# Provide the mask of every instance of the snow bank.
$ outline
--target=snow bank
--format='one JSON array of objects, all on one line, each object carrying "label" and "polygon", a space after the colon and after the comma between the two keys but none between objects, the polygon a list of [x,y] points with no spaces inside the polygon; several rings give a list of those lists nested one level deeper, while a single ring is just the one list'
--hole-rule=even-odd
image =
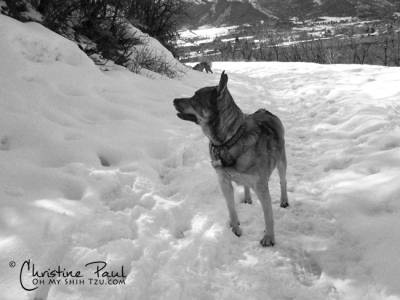
[{"label": "snow bank", "polygon": [[130,57],[131,57],[130,66],[128,63],[127,68],[132,71],[138,73],[154,78],[159,78],[167,75],[170,77],[182,77],[188,72],[188,68],[173,57],[173,54],[168,50],[156,39],[149,36],[130,24],[127,24],[129,33],[137,38],[141,40],[142,44],[135,46]]},{"label": "snow bank", "polygon": [[[131,269],[129,256],[121,259],[116,252],[113,259],[98,253],[97,249],[103,245],[117,251],[128,247],[134,256],[139,254],[144,246],[135,246],[131,240],[127,246],[125,239],[134,238],[138,230],[135,220],[141,216],[141,208],[136,207],[134,217],[130,217],[131,212],[122,213],[125,207],[133,207],[144,200],[143,210],[150,209],[156,204],[151,191],[154,185],[148,177],[160,182],[161,161],[176,151],[170,144],[177,120],[171,100],[187,89],[181,82],[174,82],[180,89],[170,90],[170,80],[154,81],[127,71],[123,68],[116,67],[107,72],[100,71],[75,44],[55,34],[36,23],[23,24],[4,16],[0,16],[0,51],[2,60],[0,98],[0,127],[1,237],[0,248],[2,260],[1,282],[7,284],[7,289],[2,289],[2,299],[30,299],[32,294],[23,290],[18,282],[18,270],[8,268],[9,261],[16,261],[19,268],[24,260],[32,259],[43,270],[61,265],[79,270],[84,262],[94,259],[105,259],[110,265],[126,263],[126,273]],[[105,293],[99,289],[93,294],[90,286],[82,292],[90,298],[73,291],[83,287],[67,287],[50,288],[49,298],[69,298],[63,294],[77,294],[86,299],[98,299],[99,294],[111,300],[118,286]],[[48,294],[48,287],[39,286],[38,293]],[[121,247],[106,246],[116,240],[121,243]],[[30,278],[27,271],[23,278]],[[142,172],[149,176],[138,176]]]},{"label": "snow bank", "polygon": [[[129,25],[129,31],[135,35],[136,36],[140,37],[145,43],[145,45],[134,46],[139,50],[143,48],[149,49],[155,53],[157,55],[163,56],[164,57],[166,61],[175,61],[175,59],[170,51],[169,51],[164,47],[162,45],[157,39],[151,37],[147,34],[144,33],[139,29],[130,24]],[[178,60],[177,63],[179,63]]]},{"label": "snow bank", "polygon": [[[166,79],[152,80],[116,66],[103,73],[71,42],[34,23],[23,24],[0,15],[0,49],[2,64],[0,71],[0,274],[0,299],[274,299],[399,299],[399,238],[396,229],[400,224],[398,179],[400,170],[399,105],[398,69],[362,66],[325,66],[295,63],[213,63],[214,75],[192,71],[182,81]],[[288,171],[289,209],[279,208],[279,181],[275,173],[270,182],[274,211],[277,246],[263,249],[259,244],[264,222],[259,201],[250,205],[238,203],[244,192],[237,186],[235,192],[243,236],[238,239],[229,229],[227,208],[208,158],[207,140],[197,126],[177,118],[172,103],[173,98],[189,96],[198,88],[216,85],[222,70],[227,70],[230,90],[240,107],[248,114],[263,106],[278,115],[285,125],[289,167]],[[56,270],[79,271],[83,277],[76,281],[70,276],[51,283],[45,275],[42,283],[32,271],[32,263],[39,272]],[[94,262],[106,262],[105,277],[97,277]],[[116,274],[125,275],[121,283]],[[30,260],[30,269],[23,263]]]}]

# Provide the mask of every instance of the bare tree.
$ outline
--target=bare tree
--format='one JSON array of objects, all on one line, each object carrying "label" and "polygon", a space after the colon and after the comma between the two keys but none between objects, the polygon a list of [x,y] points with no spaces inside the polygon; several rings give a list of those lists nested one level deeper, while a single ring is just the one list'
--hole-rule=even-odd
[{"label": "bare tree", "polygon": [[134,25],[138,24],[141,30],[160,41],[167,49],[172,50],[176,40],[179,35],[178,31],[180,30],[182,26],[188,19],[187,14],[188,4],[188,0],[126,0],[128,4],[127,11],[127,17]]},{"label": "bare tree", "polygon": [[374,53],[374,56],[380,61],[382,65],[387,66],[389,65],[389,40],[386,36],[384,43],[381,45],[379,46],[382,48],[382,52],[384,53]]}]

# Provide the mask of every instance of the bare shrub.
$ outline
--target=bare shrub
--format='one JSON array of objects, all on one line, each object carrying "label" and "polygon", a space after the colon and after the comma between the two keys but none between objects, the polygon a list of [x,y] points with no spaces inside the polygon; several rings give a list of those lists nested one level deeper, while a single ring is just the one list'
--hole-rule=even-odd
[{"label": "bare shrub", "polygon": [[386,36],[383,42],[378,45],[377,50],[373,54],[380,63],[385,66],[400,66],[400,33],[393,32],[389,32],[389,36]]},{"label": "bare shrub", "polygon": [[175,59],[169,60],[165,57],[165,55],[147,47],[136,47],[129,61],[126,66],[128,70],[138,74],[144,69],[146,69],[170,78],[182,78],[186,74],[188,70]]},{"label": "bare shrub", "polygon": [[1,11],[2,13],[20,21],[24,22],[30,20],[23,15],[28,11],[29,2],[26,0],[6,0],[6,7],[2,7]]},{"label": "bare shrub", "polygon": [[[157,24],[162,27],[158,33],[169,35],[164,39],[164,43],[177,32],[179,14],[183,11],[185,1],[177,0],[156,1],[116,0],[97,0],[93,1],[79,0],[7,0],[8,10],[12,17],[23,21],[23,14],[29,5],[33,5],[43,16],[42,24],[51,30],[77,43],[80,49],[86,53],[97,65],[106,65],[109,60],[136,73],[143,69],[149,70],[171,78],[181,77],[187,72],[183,66],[174,59],[169,60],[157,52],[141,45],[147,44],[148,40],[136,34],[127,16],[139,16],[133,13],[132,8],[138,8],[147,9],[140,18],[150,16],[151,20],[146,20],[149,29],[156,30],[154,22],[159,21],[164,23]],[[164,12],[169,17],[164,19],[163,11],[164,7],[169,10]],[[162,24],[168,24],[169,28],[163,28]]]},{"label": "bare shrub", "polygon": [[188,19],[188,7],[189,1],[185,0],[129,0],[126,5],[127,9],[126,17],[133,22],[134,26],[140,24],[140,29],[144,32],[157,39],[159,42],[176,56],[178,54],[175,50],[175,41],[178,36],[179,38],[179,31]]}]

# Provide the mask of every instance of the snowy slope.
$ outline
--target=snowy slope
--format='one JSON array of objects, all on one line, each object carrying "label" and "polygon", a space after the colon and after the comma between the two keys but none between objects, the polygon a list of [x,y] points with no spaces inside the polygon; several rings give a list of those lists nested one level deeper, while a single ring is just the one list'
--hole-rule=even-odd
[{"label": "snowy slope", "polygon": [[[25,24],[0,16],[0,190],[0,299],[219,299],[400,299],[400,234],[397,229],[400,225],[400,104],[399,69],[356,65],[345,66],[290,63],[214,63],[214,75],[192,71],[182,80],[159,79],[153,80],[116,67],[103,73],[72,43],[36,24]],[[238,239],[228,228],[228,213],[207,153],[207,140],[195,124],[179,120],[172,105],[173,98],[189,96],[198,88],[216,85],[223,69],[228,73],[230,90],[240,107],[248,114],[263,106],[278,115],[285,125],[288,157],[288,181],[290,208],[279,208],[279,183],[276,173],[271,179],[270,186],[273,202],[277,245],[272,248],[259,247],[264,222],[259,201],[249,205],[238,203],[243,193],[241,186],[236,189],[237,207],[244,235]],[[63,277],[59,283],[50,285],[47,276],[40,284],[23,263],[28,260],[40,271],[63,269],[82,273],[84,282],[66,284]],[[96,266],[86,264],[97,261],[107,262],[106,271],[120,272],[124,266],[125,283],[109,284],[110,275],[101,286],[94,283]],[[33,291],[24,291],[20,282],[27,288],[39,288]]]}]

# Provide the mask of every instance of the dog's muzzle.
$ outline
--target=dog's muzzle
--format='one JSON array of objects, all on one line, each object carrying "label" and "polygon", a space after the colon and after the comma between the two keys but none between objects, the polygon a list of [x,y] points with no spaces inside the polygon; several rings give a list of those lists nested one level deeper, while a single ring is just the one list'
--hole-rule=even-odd
[{"label": "dog's muzzle", "polygon": [[187,113],[184,112],[183,103],[183,102],[188,99],[174,99],[173,103],[176,110],[178,111],[177,116],[181,119],[187,121],[195,122],[197,125],[198,123],[197,117],[193,114]]}]

